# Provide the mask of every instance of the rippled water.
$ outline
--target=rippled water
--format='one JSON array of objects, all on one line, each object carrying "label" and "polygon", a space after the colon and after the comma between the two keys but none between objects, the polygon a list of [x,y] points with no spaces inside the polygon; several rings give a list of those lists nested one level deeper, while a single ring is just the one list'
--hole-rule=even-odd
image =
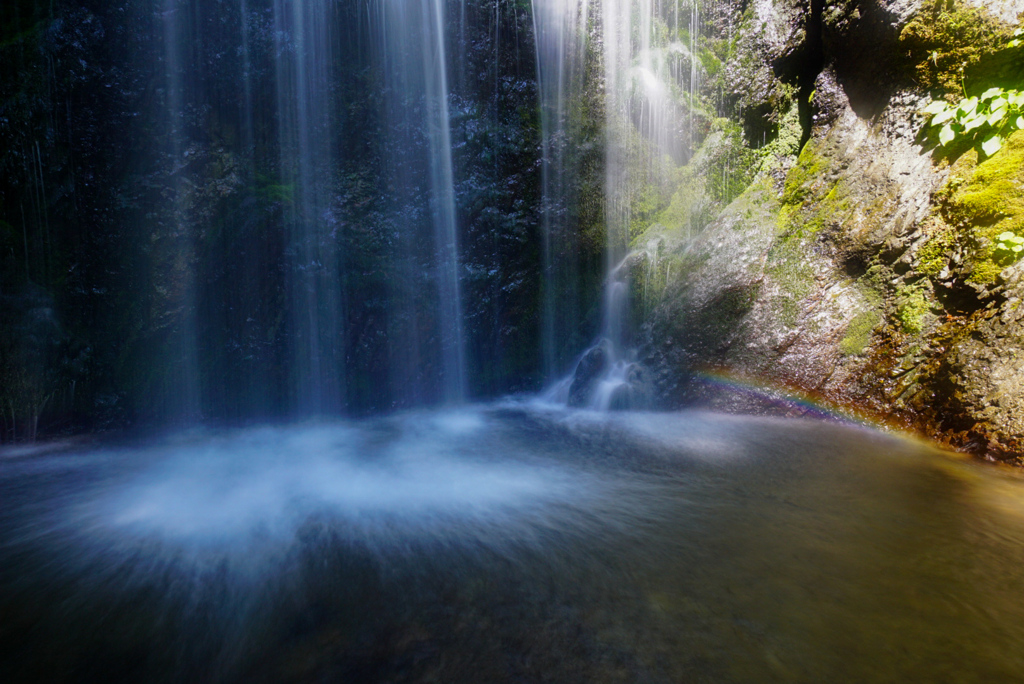
[{"label": "rippled water", "polygon": [[955,459],[910,441],[838,424],[703,414],[603,414],[511,405],[396,416],[368,421],[189,434],[147,444],[48,453],[0,452],[0,681],[706,682],[1024,681],[1024,485],[1017,474]]}]

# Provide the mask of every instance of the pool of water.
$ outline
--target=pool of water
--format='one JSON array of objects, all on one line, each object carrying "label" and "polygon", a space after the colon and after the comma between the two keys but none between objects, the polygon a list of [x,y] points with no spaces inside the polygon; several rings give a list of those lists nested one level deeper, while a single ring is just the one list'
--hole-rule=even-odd
[{"label": "pool of water", "polygon": [[1024,680],[1024,484],[1018,474],[958,459],[911,440],[835,423],[690,413],[597,413],[508,404],[345,422],[182,434],[144,443],[0,455],[0,682],[318,681],[379,682],[987,682]]}]

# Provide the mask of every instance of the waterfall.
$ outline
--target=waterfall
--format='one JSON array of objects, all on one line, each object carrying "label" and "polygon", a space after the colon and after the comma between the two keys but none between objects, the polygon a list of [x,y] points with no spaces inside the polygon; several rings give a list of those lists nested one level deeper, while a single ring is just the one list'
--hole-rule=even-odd
[{"label": "waterfall", "polygon": [[[557,381],[547,393],[548,399],[596,408],[625,407],[643,400],[642,375],[630,343],[629,279],[631,266],[630,241],[644,226],[634,209],[670,184],[674,170],[691,156],[694,137],[691,112],[697,100],[699,66],[697,62],[700,15],[697,0],[691,0],[686,25],[680,25],[680,1],[670,6],[654,0],[600,0],[598,23],[605,120],[605,280],[599,340],[579,358],[573,375]],[[589,11],[587,0],[534,0],[538,63],[544,127],[545,293],[558,293],[562,254],[557,240],[561,228],[555,208],[566,196],[564,160],[558,154],[570,132],[565,123],[566,82],[579,67],[577,48],[584,40]],[[545,353],[549,358],[557,336],[553,323],[561,316],[555,296],[544,300]],[[678,68],[684,61],[689,69]]]},{"label": "waterfall", "polygon": [[422,0],[424,20],[420,29],[424,34],[422,52],[430,150],[430,184],[433,192],[432,207],[435,241],[438,300],[442,361],[442,396],[447,403],[459,403],[465,398],[465,346],[459,278],[459,244],[456,218],[448,99],[449,95],[445,41],[445,9],[441,0]]},{"label": "waterfall", "polygon": [[567,336],[567,327],[578,324],[579,312],[576,305],[579,270],[577,227],[570,224],[567,212],[575,176],[569,152],[570,137],[576,122],[570,110],[571,99],[585,87],[586,32],[591,16],[589,0],[532,0],[542,128],[542,205],[543,265],[542,348],[544,377],[550,382],[563,371],[559,352]]},{"label": "waterfall", "polygon": [[[226,0],[159,0],[156,13],[143,3],[80,16],[62,5],[50,32],[18,34],[27,48],[77,27],[91,37],[45,71],[43,53],[31,73],[53,79],[49,115],[67,108],[69,142],[40,115],[24,136],[22,167],[3,187],[28,194],[0,207],[0,221],[18,227],[16,265],[5,242],[3,282],[36,280],[52,294],[83,361],[73,365],[63,349],[45,364],[53,372],[30,383],[44,396],[76,382],[83,425],[223,423],[366,414],[532,390],[568,371],[577,353],[601,330],[617,358],[628,353],[628,268],[615,286],[620,314],[601,304],[600,281],[625,257],[639,158],[659,144],[625,130],[602,133],[607,119],[656,137],[658,109],[630,91],[640,67],[659,78],[657,12],[644,19],[652,54],[639,58],[638,22],[626,5],[588,0],[534,0],[532,4],[485,0]],[[21,389],[5,393],[29,406]],[[621,13],[631,24],[611,30]]]},{"label": "waterfall", "polygon": [[[385,73],[390,144],[388,175],[396,193],[394,221],[399,224],[399,258],[404,264],[399,282],[393,284],[399,313],[392,329],[390,372],[393,393],[409,404],[435,397],[446,403],[459,403],[466,397],[466,355],[460,275],[459,230],[456,211],[449,104],[450,99],[446,4],[441,0],[381,0],[377,18],[381,49],[380,61]],[[414,232],[413,209],[424,191],[428,192],[431,251],[423,248],[424,235]],[[428,274],[423,272],[423,262],[431,262]],[[421,321],[425,309],[429,314],[427,323]]]},{"label": "waterfall", "polygon": [[174,286],[168,295],[178,315],[169,335],[170,355],[173,360],[162,389],[165,396],[162,402],[165,418],[174,422],[185,423],[197,420],[201,414],[195,303],[194,245],[187,214],[186,179],[187,156],[185,128],[185,95],[186,81],[184,52],[190,40],[188,7],[175,0],[165,0],[162,13],[166,118],[166,153],[170,162],[168,188],[170,207],[164,238],[170,243],[170,253],[166,267],[168,280]]},{"label": "waterfall", "polygon": [[290,314],[293,337],[291,353],[294,408],[302,415],[336,412],[343,404],[345,373],[343,346],[343,305],[337,231],[330,213],[328,180],[335,165],[331,144],[331,71],[334,64],[331,5],[327,0],[274,0],[276,48],[277,96],[282,185],[293,193],[286,214],[288,255],[292,262],[289,286]]}]

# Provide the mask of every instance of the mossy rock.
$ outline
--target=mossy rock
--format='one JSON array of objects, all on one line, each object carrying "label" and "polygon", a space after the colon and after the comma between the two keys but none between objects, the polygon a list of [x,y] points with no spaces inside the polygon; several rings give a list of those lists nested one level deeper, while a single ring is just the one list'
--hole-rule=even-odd
[{"label": "mossy rock", "polygon": [[932,278],[939,277],[949,264],[951,256],[956,248],[958,238],[957,231],[937,220],[938,225],[921,247],[917,250],[915,273]]},{"label": "mossy rock", "polygon": [[919,334],[925,327],[925,318],[931,310],[930,299],[924,286],[918,284],[901,288],[897,294],[898,304],[896,311],[896,317],[899,322],[903,332],[914,335]]},{"label": "mossy rock", "polygon": [[981,160],[977,152],[972,150],[964,154],[954,165],[947,183],[939,195],[945,220],[956,228],[960,238],[967,246],[966,281],[979,286],[989,286],[996,282],[1001,271],[1013,261],[1013,256],[999,249],[998,236],[1007,232],[1024,236],[1024,131],[1018,131],[1007,140],[1002,149],[991,157]]},{"label": "mossy rock", "polygon": [[765,144],[755,150],[757,161],[757,166],[754,173],[754,177],[764,177],[778,169],[787,167],[800,152],[800,146],[803,132],[800,120],[798,108],[793,100],[794,92],[778,111],[777,122],[777,129],[773,138]]},{"label": "mossy rock", "polygon": [[859,312],[850,323],[844,336],[840,343],[840,349],[844,354],[854,356],[863,354],[870,344],[873,331],[882,322],[882,316],[880,311],[876,309],[870,309]]},{"label": "mossy rock", "polygon": [[775,243],[768,253],[765,264],[765,272],[779,288],[782,294],[792,305],[786,304],[781,307],[782,322],[788,326],[796,325],[799,308],[795,304],[813,292],[815,271],[808,258],[813,252],[805,240],[794,238],[780,240]]},{"label": "mossy rock", "polygon": [[1004,48],[1012,33],[1010,26],[994,18],[984,9],[966,6],[959,0],[948,2],[929,3],[902,29],[899,43],[911,62],[916,82],[935,95],[962,93],[965,73],[975,74],[983,60]]},{"label": "mossy rock", "polygon": [[841,261],[849,257],[864,259],[877,249],[894,228],[892,222],[899,208],[896,192],[884,174],[860,157],[864,154],[856,148],[857,136],[852,129],[834,129],[820,137],[809,139],[795,164],[786,176],[777,223],[777,232],[784,238],[788,236],[821,238],[830,245],[834,255]]},{"label": "mossy rock", "polygon": [[819,144],[810,139],[801,151],[796,164],[787,174],[782,199],[783,205],[800,205],[821,195],[821,184],[827,182],[825,176],[830,167],[830,161],[828,157],[819,153]]},{"label": "mossy rock", "polygon": [[837,162],[830,153],[828,141],[811,139],[806,143],[795,164],[787,174],[781,200],[782,206],[778,216],[777,227],[780,235],[811,236],[819,232],[827,223],[841,221],[841,214],[849,213],[849,207],[846,201],[847,192],[841,187],[837,172]]}]

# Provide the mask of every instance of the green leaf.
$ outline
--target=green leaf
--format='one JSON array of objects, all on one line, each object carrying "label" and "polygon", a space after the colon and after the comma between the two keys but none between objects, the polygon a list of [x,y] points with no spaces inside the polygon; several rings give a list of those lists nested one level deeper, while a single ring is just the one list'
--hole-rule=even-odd
[{"label": "green leaf", "polygon": [[981,147],[986,156],[991,156],[1000,150],[1002,146],[1002,137],[995,135],[982,142]]},{"label": "green leaf", "polygon": [[941,100],[937,100],[932,102],[922,110],[924,113],[934,115],[947,110],[950,109],[949,104]]},{"label": "green leaf", "polygon": [[940,125],[948,121],[954,117],[956,112],[952,109],[948,109],[936,114],[930,122],[932,126]]},{"label": "green leaf", "polygon": [[957,109],[964,114],[970,114],[976,111],[978,103],[978,97],[973,97],[960,102]]},{"label": "green leaf", "polygon": [[1008,101],[1014,106],[1019,108],[1024,107],[1024,92],[1011,91],[1007,93]]},{"label": "green leaf", "polygon": [[940,144],[944,146],[953,140],[956,136],[951,124],[947,124],[941,128],[939,132],[939,136]]},{"label": "green leaf", "polygon": [[984,115],[977,115],[964,123],[964,131],[969,132],[979,128],[986,123],[987,119]]},{"label": "green leaf", "polygon": [[1001,88],[994,87],[985,91],[981,96],[981,101],[989,100],[999,95],[1003,92]]},{"label": "green leaf", "polygon": [[1001,109],[991,113],[987,118],[987,123],[991,126],[995,127],[1004,121],[1007,113],[1005,109]]}]

